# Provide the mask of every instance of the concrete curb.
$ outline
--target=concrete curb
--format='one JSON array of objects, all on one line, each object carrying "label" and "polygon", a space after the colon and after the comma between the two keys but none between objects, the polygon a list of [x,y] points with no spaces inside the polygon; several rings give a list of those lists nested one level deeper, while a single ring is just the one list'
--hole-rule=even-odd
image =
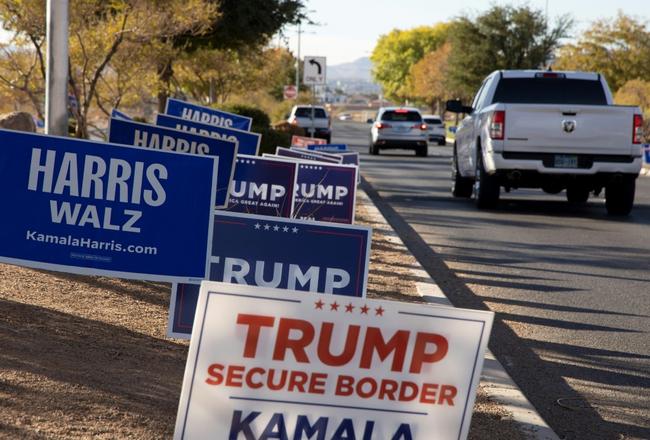
[{"label": "concrete curb", "polygon": [[[500,363],[488,349],[486,355],[481,379],[481,383],[489,398],[497,403],[504,409],[512,415],[512,419],[522,433],[531,440],[561,440],[542,418],[504,369]],[[417,292],[426,302],[437,305],[452,306],[449,300],[435,282],[415,258],[417,264],[410,269],[414,276],[425,281],[416,283]],[[403,241],[381,213],[373,201],[363,189],[359,188],[356,195],[365,202],[369,214],[373,221],[386,225],[386,235],[388,240],[409,252]]]}]

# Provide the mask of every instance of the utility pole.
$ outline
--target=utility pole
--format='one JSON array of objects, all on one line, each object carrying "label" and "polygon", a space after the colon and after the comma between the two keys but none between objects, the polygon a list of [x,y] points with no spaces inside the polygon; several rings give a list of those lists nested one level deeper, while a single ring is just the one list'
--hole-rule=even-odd
[{"label": "utility pole", "polygon": [[295,79],[296,89],[296,101],[297,99],[299,94],[300,80],[300,64],[301,54],[300,56],[301,48],[301,23],[299,20],[298,25],[298,44],[297,48],[296,71],[296,75]]},{"label": "utility pole", "polygon": [[46,55],[47,59],[45,113],[45,134],[66,136],[68,132],[67,86],[68,78],[68,0],[47,0],[46,15],[47,26],[46,30],[47,50]]}]

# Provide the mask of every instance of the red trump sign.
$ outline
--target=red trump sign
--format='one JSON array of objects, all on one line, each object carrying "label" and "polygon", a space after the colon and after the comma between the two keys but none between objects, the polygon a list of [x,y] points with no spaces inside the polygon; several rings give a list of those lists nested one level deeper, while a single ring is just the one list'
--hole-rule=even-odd
[{"label": "red trump sign", "polygon": [[490,312],[326,295],[204,282],[201,287],[177,420],[175,438],[298,439],[455,439],[466,437],[493,316]]}]

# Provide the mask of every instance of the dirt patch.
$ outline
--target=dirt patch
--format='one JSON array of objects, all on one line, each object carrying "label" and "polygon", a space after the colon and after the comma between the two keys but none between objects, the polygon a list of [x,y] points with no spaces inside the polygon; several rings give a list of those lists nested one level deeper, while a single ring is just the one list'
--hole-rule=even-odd
[{"label": "dirt patch", "polygon": [[[117,438],[150,439],[171,438],[173,431],[188,345],[184,342],[165,338],[170,288],[169,284],[73,275],[0,264],[0,439],[113,439]],[[369,297],[421,302],[414,284],[420,279],[411,272],[416,262],[405,248],[395,241],[386,225],[374,224],[371,267],[368,284]],[[510,423],[503,423],[508,415],[479,392],[470,434],[471,439],[521,439]],[[359,204],[358,223],[367,225],[370,220],[363,202]]]}]

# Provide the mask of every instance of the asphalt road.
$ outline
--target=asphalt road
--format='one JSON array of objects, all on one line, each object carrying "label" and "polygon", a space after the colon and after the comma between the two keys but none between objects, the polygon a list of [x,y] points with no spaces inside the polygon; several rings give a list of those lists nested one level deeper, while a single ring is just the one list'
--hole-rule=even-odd
[{"label": "asphalt road", "polygon": [[603,197],[593,198],[584,206],[574,208],[566,203],[564,193],[554,196],[531,190],[522,190],[502,195],[502,202],[496,211],[478,211],[471,200],[453,199],[450,194],[451,147],[429,147],[429,158],[417,158],[412,152],[393,150],[374,157],[367,154],[369,125],[346,122],[334,124],[333,142],[344,143],[361,152],[363,185],[424,267],[457,307],[488,308],[497,314],[490,347],[529,399],[560,437],[566,439],[650,439],[650,177],[638,178],[635,208],[629,218],[617,219],[606,216]]}]

